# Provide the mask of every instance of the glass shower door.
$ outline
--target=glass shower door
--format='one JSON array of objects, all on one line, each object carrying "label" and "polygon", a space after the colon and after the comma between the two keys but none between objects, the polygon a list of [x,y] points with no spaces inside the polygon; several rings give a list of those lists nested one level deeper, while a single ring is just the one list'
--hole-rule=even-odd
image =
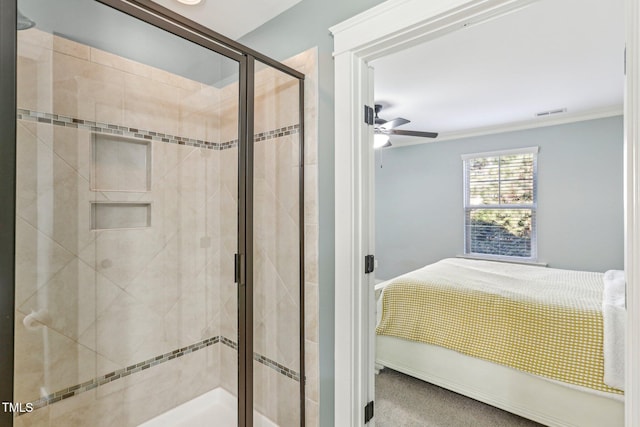
[{"label": "glass shower door", "polygon": [[237,390],[238,305],[234,271],[234,254],[238,252],[238,217],[239,54],[224,55],[175,35],[189,31],[174,25],[170,33],[93,0],[19,0],[18,5],[26,20],[18,33],[18,78],[16,250],[15,401],[32,404],[34,411],[15,415],[15,426],[107,426],[168,425],[162,414],[205,394],[207,403],[230,402],[230,407],[221,407],[207,419],[220,419],[220,425],[235,425]]},{"label": "glass shower door", "polygon": [[302,158],[302,124],[300,112],[301,81],[256,60],[254,79],[255,83],[253,162],[253,381],[254,426],[265,417],[280,426],[301,426],[304,422],[304,397],[303,306],[303,268],[301,198]]}]

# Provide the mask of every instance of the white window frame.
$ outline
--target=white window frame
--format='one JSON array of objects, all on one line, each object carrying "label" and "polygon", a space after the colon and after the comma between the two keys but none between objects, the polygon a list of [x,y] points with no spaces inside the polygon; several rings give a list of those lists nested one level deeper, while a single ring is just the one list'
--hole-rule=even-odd
[{"label": "white window frame", "polygon": [[[537,155],[539,151],[539,147],[532,147],[467,154],[463,154],[461,158],[463,162],[463,190],[464,198],[463,202],[464,216],[464,255],[469,257],[499,260],[516,261],[537,262]],[[488,157],[499,157],[511,155],[520,155],[523,154],[533,154],[533,203],[519,204],[479,205],[472,205],[470,202],[470,183],[468,173],[467,162],[472,159]],[[530,256],[526,257],[477,253],[471,252],[470,237],[468,233],[468,225],[467,220],[469,210],[488,209],[492,210],[507,209],[531,209],[532,213],[531,230],[531,247]]]}]

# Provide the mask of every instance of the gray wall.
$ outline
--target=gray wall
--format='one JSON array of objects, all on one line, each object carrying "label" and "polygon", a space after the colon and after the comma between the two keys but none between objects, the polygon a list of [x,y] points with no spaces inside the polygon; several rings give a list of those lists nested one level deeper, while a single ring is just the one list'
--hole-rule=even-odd
[{"label": "gray wall", "polygon": [[319,189],[319,228],[321,232],[319,238],[319,347],[320,379],[320,426],[330,426],[334,425],[334,243],[334,152],[333,148],[334,130],[334,96],[333,41],[328,28],[382,2],[382,0],[304,0],[238,41],[277,60],[282,60],[313,47],[318,47],[319,61],[319,107],[318,111],[319,123],[318,171]]},{"label": "gray wall", "polygon": [[623,268],[623,121],[621,116],[562,125],[390,149],[376,153],[376,254],[379,264],[375,278],[388,279],[447,257],[463,254],[463,182],[461,154],[539,145],[538,164],[538,259],[551,267],[591,271]]},{"label": "gray wall", "polygon": [[20,0],[20,9],[23,14],[34,21],[37,29],[54,34],[145,64],[194,80],[220,87],[238,79],[239,68],[236,62],[158,28],[140,21],[97,2],[82,0]]}]

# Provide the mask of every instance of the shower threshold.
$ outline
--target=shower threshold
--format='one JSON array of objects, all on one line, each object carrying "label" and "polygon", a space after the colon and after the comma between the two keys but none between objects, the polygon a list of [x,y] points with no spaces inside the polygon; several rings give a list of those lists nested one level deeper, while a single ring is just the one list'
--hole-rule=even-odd
[{"label": "shower threshold", "polygon": [[[138,427],[198,427],[209,425],[214,421],[216,426],[233,426],[237,425],[237,402],[235,397],[230,393],[221,387],[218,387],[139,425]],[[256,411],[254,411],[254,427],[278,427],[275,423]]]}]

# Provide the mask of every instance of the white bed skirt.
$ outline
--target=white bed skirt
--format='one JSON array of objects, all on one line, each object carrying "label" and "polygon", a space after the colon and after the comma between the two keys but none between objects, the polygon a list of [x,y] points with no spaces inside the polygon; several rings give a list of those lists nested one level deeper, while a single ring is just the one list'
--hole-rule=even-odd
[{"label": "white bed skirt", "polygon": [[388,336],[376,336],[376,363],[412,376],[551,427],[624,427],[624,401],[622,396],[588,391],[554,382],[504,366],[468,356],[442,347],[410,341]]}]

